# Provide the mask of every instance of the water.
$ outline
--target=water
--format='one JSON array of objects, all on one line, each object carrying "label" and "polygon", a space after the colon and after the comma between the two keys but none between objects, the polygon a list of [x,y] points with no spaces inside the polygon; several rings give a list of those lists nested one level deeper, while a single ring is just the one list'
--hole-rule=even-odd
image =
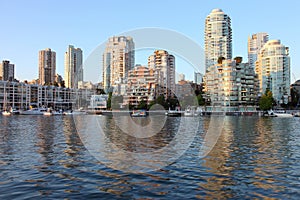
[{"label": "water", "polygon": [[[225,116],[222,133],[212,151],[204,158],[199,158],[199,148],[210,121],[210,117],[186,118],[186,121],[198,120],[199,124],[194,138],[188,149],[179,159],[160,169],[141,173],[131,173],[108,167],[99,161],[87,150],[76,131],[74,121],[71,116],[12,116],[8,117],[0,116],[0,199],[29,199],[33,198],[44,199],[64,198],[75,199],[91,198],[114,199],[141,199],[148,198],[171,199],[201,199],[205,198],[214,199],[248,199],[259,198],[298,199],[300,195],[300,118],[269,118]],[[132,151],[147,151],[164,146],[174,138],[178,130],[177,126],[182,118],[167,118],[165,126],[157,136],[155,136],[151,145],[146,145],[146,140],[142,139],[138,142],[132,138],[127,138],[126,143],[122,142],[125,136],[121,135],[121,131],[113,128],[114,118],[107,116],[103,116],[99,118],[103,126],[110,125],[106,132],[115,143],[119,143],[121,148]],[[193,128],[186,126],[184,130],[189,131]],[[133,146],[137,148],[128,148]]]}]

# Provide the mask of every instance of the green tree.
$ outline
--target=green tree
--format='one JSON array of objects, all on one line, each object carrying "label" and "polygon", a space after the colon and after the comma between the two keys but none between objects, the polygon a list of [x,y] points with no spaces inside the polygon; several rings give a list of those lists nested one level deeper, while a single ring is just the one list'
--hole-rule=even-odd
[{"label": "green tree", "polygon": [[266,111],[271,109],[273,105],[274,100],[272,94],[272,92],[268,90],[267,90],[265,94],[260,98],[259,102],[259,106],[261,110]]},{"label": "green tree", "polygon": [[109,92],[107,103],[107,109],[110,110],[111,108],[112,92]]},{"label": "green tree", "polygon": [[147,109],[147,102],[143,100],[141,101],[140,101],[137,107],[139,109]]},{"label": "green tree", "polygon": [[198,105],[201,106],[205,105],[205,101],[202,95],[203,94],[198,94],[197,97]]}]

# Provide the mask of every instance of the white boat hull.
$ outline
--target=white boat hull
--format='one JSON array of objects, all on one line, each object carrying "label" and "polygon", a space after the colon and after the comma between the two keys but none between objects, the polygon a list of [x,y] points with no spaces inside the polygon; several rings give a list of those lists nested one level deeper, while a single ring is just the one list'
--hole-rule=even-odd
[{"label": "white boat hull", "polygon": [[3,111],[2,114],[4,116],[10,116],[11,114],[11,112],[5,111]]}]

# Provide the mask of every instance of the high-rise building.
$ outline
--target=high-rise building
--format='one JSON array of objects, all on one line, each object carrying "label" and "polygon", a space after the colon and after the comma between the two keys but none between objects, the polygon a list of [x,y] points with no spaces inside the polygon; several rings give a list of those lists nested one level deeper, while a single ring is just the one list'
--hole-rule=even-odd
[{"label": "high-rise building", "polygon": [[67,51],[66,53],[65,51],[65,75],[64,73],[65,79],[65,86],[69,88],[76,88],[78,87],[78,83],[79,81],[83,81],[83,68],[82,70],[83,59],[82,50],[79,48],[74,48],[74,46],[70,45],[69,44]]},{"label": "high-rise building", "polygon": [[185,74],[182,73],[178,75],[179,79],[179,81],[182,81],[183,80],[184,82],[185,78]]},{"label": "high-rise building", "polygon": [[252,66],[253,68],[254,70],[255,68],[255,63],[258,57],[258,55],[263,46],[267,43],[269,39],[269,35],[266,33],[257,33],[248,38],[248,62],[251,68]]},{"label": "high-rise building", "polygon": [[203,79],[203,75],[199,72],[194,72],[194,82],[199,85],[202,83]]},{"label": "high-rise building", "polygon": [[205,26],[205,61],[206,71],[211,65],[216,65],[219,58],[219,57],[223,57],[227,60],[233,59],[232,58],[232,36],[231,21],[230,17],[226,14],[220,9],[213,9],[211,13],[206,17]]},{"label": "high-rise building", "polygon": [[107,91],[113,87],[115,87],[119,84],[123,82],[127,75],[128,71],[134,67],[134,62],[135,56],[133,39],[131,37],[119,36],[115,36],[108,39],[106,46],[105,51],[103,55],[103,82],[104,90]]},{"label": "high-rise building", "polygon": [[163,77],[157,79],[162,80],[163,80],[160,88],[164,91],[159,92],[163,94],[164,94],[166,99],[167,98],[173,96],[175,92],[175,57],[164,50],[156,50],[152,56],[151,54],[148,58],[148,67],[156,70],[161,72],[163,73],[158,73],[163,75]]},{"label": "high-rise building", "polygon": [[208,109],[219,111],[234,111],[250,109],[249,105],[253,105],[251,109],[254,109],[254,105],[257,100],[257,78],[253,68],[249,67],[248,63],[241,63],[241,60],[224,60],[215,66],[211,66],[204,78],[205,82],[204,88],[206,101],[210,103],[211,107]]},{"label": "high-rise building", "polygon": [[52,84],[55,82],[56,72],[56,52],[53,51],[49,48],[47,48],[47,49],[39,51],[39,84],[43,85],[46,84]]},{"label": "high-rise building", "polygon": [[288,104],[288,99],[290,95],[290,63],[289,48],[284,46],[279,40],[269,40],[263,47],[260,52],[258,58],[256,62],[256,67],[255,69],[259,79],[260,93],[263,94],[269,89],[273,94],[273,98],[276,100],[277,104]]},{"label": "high-rise building", "polygon": [[9,62],[11,61],[3,60],[1,64],[0,62],[0,80],[7,81],[14,81],[14,64],[12,64]]}]

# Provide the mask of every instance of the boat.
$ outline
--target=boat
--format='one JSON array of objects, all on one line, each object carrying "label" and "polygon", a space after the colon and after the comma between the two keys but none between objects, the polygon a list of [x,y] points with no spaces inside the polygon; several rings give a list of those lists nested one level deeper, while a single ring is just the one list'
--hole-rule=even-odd
[{"label": "boat", "polygon": [[165,114],[165,115],[173,117],[177,117],[182,115],[183,113],[183,111],[177,110],[171,110],[169,109]]},{"label": "boat", "polygon": [[268,116],[273,117],[283,117],[287,118],[289,117],[293,117],[293,115],[288,113],[285,113],[287,112],[283,110],[279,110],[273,111],[274,110],[269,110],[268,112]]},{"label": "boat", "polygon": [[188,106],[185,110],[184,112],[184,116],[198,116],[199,114],[200,113],[196,112],[195,107]]},{"label": "boat", "polygon": [[87,114],[86,111],[82,110],[73,110],[75,111],[71,110],[67,110],[69,111],[65,111],[61,114],[66,115],[83,115]]},{"label": "boat", "polygon": [[147,115],[146,111],[144,110],[133,110],[132,114],[131,112],[131,117],[146,117]]},{"label": "boat", "polygon": [[20,114],[23,115],[42,115],[48,110],[45,108],[31,108],[31,109],[23,111],[20,111]]},{"label": "boat", "polygon": [[58,111],[53,110],[49,108],[48,108],[46,112],[45,112],[42,114],[46,116],[59,115],[63,115],[63,114],[62,110]]},{"label": "boat", "polygon": [[2,115],[6,116],[10,116],[12,113],[8,111],[7,112],[6,110],[2,112]]},{"label": "boat", "polygon": [[20,114],[20,110],[14,109],[16,108],[11,108],[10,111],[10,113],[15,115],[16,114]]},{"label": "boat", "polygon": [[300,112],[297,112],[292,115],[295,117],[300,117]]}]

